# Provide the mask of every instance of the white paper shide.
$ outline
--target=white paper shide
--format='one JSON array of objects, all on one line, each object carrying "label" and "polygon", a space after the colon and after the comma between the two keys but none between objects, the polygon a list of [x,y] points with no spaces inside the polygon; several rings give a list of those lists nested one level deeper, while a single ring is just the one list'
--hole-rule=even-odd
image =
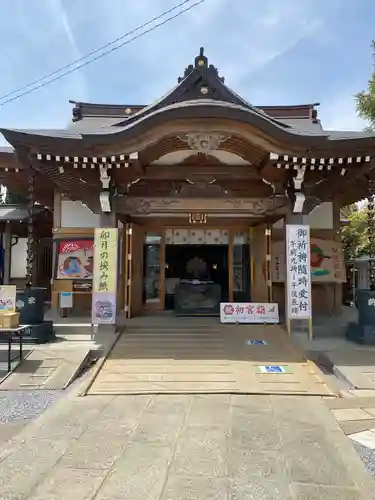
[{"label": "white paper shide", "polygon": [[286,252],[287,274],[287,297],[288,317],[292,319],[307,319],[311,318],[311,282],[310,259],[310,234],[308,225],[286,225]]}]

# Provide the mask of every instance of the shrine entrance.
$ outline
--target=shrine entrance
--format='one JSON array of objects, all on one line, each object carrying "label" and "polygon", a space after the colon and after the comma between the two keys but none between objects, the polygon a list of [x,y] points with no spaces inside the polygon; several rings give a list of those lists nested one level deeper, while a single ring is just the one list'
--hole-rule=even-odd
[{"label": "shrine entrance", "polygon": [[[204,283],[207,292],[211,283],[211,289],[216,290],[218,301],[227,302],[229,298],[228,248],[228,244],[206,244],[174,245],[170,244],[166,245],[165,284],[165,310],[175,310],[179,306],[176,303],[176,293],[179,289],[179,284],[184,283],[186,288],[190,282],[192,289],[196,288],[199,280],[201,289]],[[209,293],[203,300],[209,302],[216,298],[210,298]]]},{"label": "shrine entrance", "polygon": [[143,293],[143,302],[145,310],[169,310],[178,315],[197,316],[218,316],[220,312],[220,302],[231,300],[250,300],[251,263],[250,254],[250,231],[233,231],[226,228],[196,228],[177,227],[173,228],[162,228],[158,234],[146,230],[144,238],[143,260],[144,264],[143,273],[144,284]]},{"label": "shrine entrance", "polygon": [[124,248],[125,260],[125,310],[128,317],[136,316],[142,312],[163,311],[173,311],[178,315],[218,316],[220,311],[220,301],[250,302],[251,298],[251,285],[254,265],[251,253],[251,229],[235,230],[224,228],[159,227],[151,229],[134,224],[127,224]]}]

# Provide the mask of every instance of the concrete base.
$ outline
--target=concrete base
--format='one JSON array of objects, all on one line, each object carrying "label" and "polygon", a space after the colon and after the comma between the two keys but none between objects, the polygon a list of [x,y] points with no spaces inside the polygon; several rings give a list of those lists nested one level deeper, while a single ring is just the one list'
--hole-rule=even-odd
[{"label": "concrete base", "polygon": [[58,390],[65,389],[75,378],[89,360],[90,350],[86,347],[71,349],[60,348],[49,346],[44,346],[33,350],[22,363],[17,366],[0,384],[0,391],[29,390]]}]

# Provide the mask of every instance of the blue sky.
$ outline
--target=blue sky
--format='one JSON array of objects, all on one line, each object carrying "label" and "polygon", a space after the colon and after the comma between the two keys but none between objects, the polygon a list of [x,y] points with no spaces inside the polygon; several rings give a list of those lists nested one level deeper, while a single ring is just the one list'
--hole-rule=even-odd
[{"label": "blue sky", "polygon": [[[321,103],[319,114],[325,128],[351,130],[362,129],[365,125],[356,115],[353,95],[366,87],[372,68],[370,43],[374,37],[375,1],[371,0],[207,0],[190,12],[98,61],[42,89],[0,108],[0,126],[18,128],[57,128],[66,126],[72,114],[69,99],[105,103],[146,104],[155,100],[175,85],[178,77],[193,60],[200,46],[204,46],[210,62],[217,66],[231,88],[255,105]],[[179,2],[173,0],[0,0],[0,96],[44,75],[125,33]],[[0,146],[6,142],[0,138]]]}]

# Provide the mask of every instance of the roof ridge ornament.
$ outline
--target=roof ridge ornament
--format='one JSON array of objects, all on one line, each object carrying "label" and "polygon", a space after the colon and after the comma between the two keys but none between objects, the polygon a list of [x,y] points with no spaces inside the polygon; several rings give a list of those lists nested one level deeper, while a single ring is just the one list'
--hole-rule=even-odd
[{"label": "roof ridge ornament", "polygon": [[178,83],[179,83],[191,74],[195,70],[202,71],[208,71],[216,77],[223,83],[225,81],[224,77],[219,77],[218,69],[212,64],[208,65],[208,58],[204,54],[204,47],[200,47],[199,54],[195,57],[195,61],[194,65],[191,64],[185,69],[183,77],[178,77]]},{"label": "roof ridge ornament", "polygon": [[208,60],[206,56],[204,54],[204,47],[201,47],[200,50],[199,54],[195,59],[195,68],[199,69],[203,69],[208,67]]}]

